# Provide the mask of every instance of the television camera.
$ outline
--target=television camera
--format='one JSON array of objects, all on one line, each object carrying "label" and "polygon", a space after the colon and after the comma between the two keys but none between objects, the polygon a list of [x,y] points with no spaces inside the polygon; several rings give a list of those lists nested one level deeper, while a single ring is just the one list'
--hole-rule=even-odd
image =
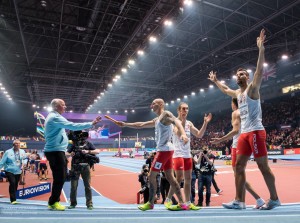
[{"label": "television camera", "polygon": [[89,150],[87,143],[88,133],[89,132],[75,131],[70,131],[68,137],[72,142],[72,148],[73,146],[72,152],[74,152],[75,156],[74,154],[73,159],[75,159],[75,164],[77,163],[76,161],[82,162],[83,160],[85,161],[91,166],[95,164],[100,162],[100,158],[93,154],[88,154],[81,152],[84,150]]}]

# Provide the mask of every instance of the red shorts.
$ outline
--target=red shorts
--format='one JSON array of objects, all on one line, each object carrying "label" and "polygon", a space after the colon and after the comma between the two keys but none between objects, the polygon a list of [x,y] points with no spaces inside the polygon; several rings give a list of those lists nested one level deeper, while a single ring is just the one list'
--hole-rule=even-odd
[{"label": "red shorts", "polygon": [[256,158],[266,156],[267,156],[266,138],[266,134],[265,130],[258,130],[250,132],[246,133],[243,133],[239,136],[237,149],[236,154],[239,155],[243,155],[250,156],[253,152],[254,158]]},{"label": "red shorts", "polygon": [[193,166],[192,158],[188,158],[176,157],[177,158],[173,158],[173,164],[174,170],[178,171],[179,170],[187,171],[188,170],[192,170]]},{"label": "red shorts", "polygon": [[231,148],[231,153],[232,167],[235,167],[236,165],[236,148]]},{"label": "red shorts", "polygon": [[159,172],[161,169],[166,170],[173,169],[173,162],[172,158],[174,151],[161,151],[157,152],[152,163],[151,167],[151,171]]}]

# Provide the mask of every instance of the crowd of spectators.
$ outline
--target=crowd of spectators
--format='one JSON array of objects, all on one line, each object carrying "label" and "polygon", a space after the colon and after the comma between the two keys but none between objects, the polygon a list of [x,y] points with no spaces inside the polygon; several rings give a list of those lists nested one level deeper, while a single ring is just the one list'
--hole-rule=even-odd
[{"label": "crowd of spectators", "polygon": [[268,149],[273,150],[271,149],[291,148],[299,148],[300,146],[300,128],[298,127],[294,128],[292,128],[280,129],[281,130],[274,129],[267,133],[267,144],[269,147]]}]

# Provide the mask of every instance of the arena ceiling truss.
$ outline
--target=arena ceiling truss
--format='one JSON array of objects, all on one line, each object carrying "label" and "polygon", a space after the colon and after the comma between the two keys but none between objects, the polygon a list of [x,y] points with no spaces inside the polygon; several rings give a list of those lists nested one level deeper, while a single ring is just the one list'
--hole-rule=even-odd
[{"label": "arena ceiling truss", "polygon": [[[27,103],[45,106],[54,98],[63,98],[70,109],[76,112],[85,112],[90,104],[90,112],[101,110],[146,109],[154,98],[161,97],[167,100],[173,100],[200,88],[206,89],[210,83],[207,79],[209,71],[214,70],[218,72],[220,78],[226,79],[230,78],[234,70],[240,67],[254,68],[257,60],[257,49],[255,40],[261,29],[265,28],[267,33],[266,54],[267,61],[277,61],[283,52],[293,56],[299,52],[300,24],[300,0],[194,0],[192,7],[185,6],[183,1],[172,0],[0,0],[0,70],[0,79],[15,103]],[[171,20],[173,24],[169,28],[164,25],[165,20]],[[149,39],[152,34],[158,41],[150,44]],[[6,98],[0,94],[1,103],[7,103]],[[137,54],[138,49],[144,51],[143,57]],[[117,75],[121,76],[116,82],[112,81]],[[127,68],[127,73],[122,72],[121,68]],[[127,63],[131,58],[135,63]]]}]

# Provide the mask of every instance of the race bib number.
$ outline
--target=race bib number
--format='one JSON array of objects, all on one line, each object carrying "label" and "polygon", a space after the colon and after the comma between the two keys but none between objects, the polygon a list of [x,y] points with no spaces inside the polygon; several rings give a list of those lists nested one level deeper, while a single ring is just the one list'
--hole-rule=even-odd
[{"label": "race bib number", "polygon": [[162,163],[158,162],[157,161],[154,165],[154,169],[156,169],[160,170],[162,166]]}]

